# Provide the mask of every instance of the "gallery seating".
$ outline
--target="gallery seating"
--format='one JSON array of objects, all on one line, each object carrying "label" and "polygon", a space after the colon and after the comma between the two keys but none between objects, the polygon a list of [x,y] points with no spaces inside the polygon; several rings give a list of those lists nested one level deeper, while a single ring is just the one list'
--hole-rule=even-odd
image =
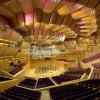
[{"label": "gallery seating", "polygon": [[79,86],[88,87],[96,88],[96,87],[100,86],[100,80],[95,79],[97,80],[94,79],[92,80],[91,80],[80,82],[78,84]]},{"label": "gallery seating", "polygon": [[89,68],[84,68],[86,69],[80,68],[69,68],[67,72],[65,72],[65,76],[67,74],[73,74],[77,75],[75,74],[79,75],[83,75],[85,73],[88,75],[90,73],[91,69]]},{"label": "gallery seating", "polygon": [[96,63],[92,64],[92,66],[98,69],[100,68],[100,63]]},{"label": "gallery seating", "polygon": [[[52,81],[48,78],[41,78],[37,80],[36,80],[34,79],[26,79],[22,81],[19,85],[20,86],[30,88],[32,89],[37,88],[42,88],[54,85]],[[37,81],[37,85],[36,86],[36,81]]]},{"label": "gallery seating", "polygon": [[18,87],[15,86],[11,88],[2,93],[0,93],[0,100],[40,100],[41,94],[40,92],[30,90]]},{"label": "gallery seating", "polygon": [[10,74],[14,75],[23,69],[22,67],[18,67],[14,68],[14,69],[9,71]]},{"label": "gallery seating", "polygon": [[36,89],[37,88],[42,88],[54,85],[54,83],[48,78],[40,78],[38,81]]},{"label": "gallery seating", "polygon": [[57,82],[55,83],[61,84],[63,82],[75,80],[80,79],[83,74],[85,73],[89,74],[90,70],[88,67],[88,69],[76,68],[71,69],[73,68],[69,69],[68,68],[68,72],[67,70],[64,74],[59,75],[61,76],[55,76],[51,78],[55,81]]},{"label": "gallery seating", "polygon": [[67,75],[69,76],[62,75],[60,76],[55,76],[51,78],[57,83],[60,84],[63,82],[72,81],[73,80],[80,79],[82,77],[80,76],[76,76],[72,75],[72,76]]},{"label": "gallery seating", "polygon": [[17,74],[19,71],[23,70],[23,65],[24,67],[25,63],[20,63],[22,64],[14,64],[14,67],[9,70],[9,73],[13,75]]},{"label": "gallery seating", "polygon": [[34,89],[36,84],[36,80],[34,79],[26,79],[22,81],[19,85],[23,87],[31,88]]},{"label": "gallery seating", "polygon": [[100,84],[100,80],[90,80],[88,81],[82,82],[75,84],[66,85],[66,86],[57,87],[50,89],[50,93],[52,100],[99,100],[100,98],[100,93],[99,88]]},{"label": "gallery seating", "polygon": [[1,76],[0,77],[0,82],[5,81],[11,80],[11,79]]},{"label": "gallery seating", "polygon": [[97,54],[89,57],[88,57],[83,60],[84,63],[88,63],[96,60],[100,58],[100,53]]}]

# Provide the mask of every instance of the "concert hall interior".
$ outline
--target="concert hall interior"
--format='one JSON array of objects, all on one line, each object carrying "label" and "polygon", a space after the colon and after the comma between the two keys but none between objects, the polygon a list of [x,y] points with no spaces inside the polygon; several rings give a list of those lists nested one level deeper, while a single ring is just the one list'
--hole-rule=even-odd
[{"label": "concert hall interior", "polygon": [[100,0],[0,0],[0,100],[100,100]]}]

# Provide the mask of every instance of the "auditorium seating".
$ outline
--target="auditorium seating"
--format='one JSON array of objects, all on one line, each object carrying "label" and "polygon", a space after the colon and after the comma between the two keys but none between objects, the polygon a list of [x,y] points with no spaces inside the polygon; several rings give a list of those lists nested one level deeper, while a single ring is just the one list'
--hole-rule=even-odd
[{"label": "auditorium seating", "polygon": [[79,76],[68,76],[60,75],[62,76],[58,76],[52,77],[55,82],[56,80],[56,83],[61,84],[63,82],[74,80],[82,78]]},{"label": "auditorium seating", "polygon": [[94,61],[100,58],[100,53],[97,54],[84,59],[83,62],[86,63]]},{"label": "auditorium seating", "polygon": [[19,85],[25,87],[34,89],[36,84],[36,80],[32,79],[26,79],[22,81]]},{"label": "auditorium seating", "polygon": [[38,81],[36,89],[37,88],[41,88],[50,86],[54,85],[52,81],[48,78],[40,78]]},{"label": "auditorium seating", "polygon": [[11,80],[11,79],[1,76],[0,77],[0,82],[5,81]]},{"label": "auditorium seating", "polygon": [[98,69],[99,67],[100,69],[100,63],[99,62],[97,63],[92,64],[92,66]]},{"label": "auditorium seating", "polygon": [[36,84],[36,80],[32,79],[26,79],[22,81],[19,85],[20,86],[29,88],[34,89],[36,85],[36,88],[42,88],[54,85],[50,79],[48,78],[40,78],[39,80],[38,78],[37,85]]},{"label": "auditorium seating", "polygon": [[2,93],[0,93],[0,100],[40,100],[41,94],[40,92],[30,90],[18,87],[15,86],[11,88]]},{"label": "auditorium seating", "polygon": [[90,68],[86,68],[88,69],[84,69],[86,74],[89,75],[91,70]]},{"label": "auditorium seating", "polygon": [[71,68],[67,70],[69,71],[64,73],[67,74],[65,73],[70,74],[74,74],[77,75],[75,74],[79,75],[83,75],[85,73],[88,75],[89,74],[91,69],[89,68],[84,68],[86,69],[80,68]]},{"label": "auditorium seating", "polygon": [[23,67],[25,64],[26,63],[22,63],[20,64],[14,64],[14,67],[9,70],[9,73],[13,75],[14,75],[23,69]]},{"label": "auditorium seating", "polygon": [[100,84],[100,80],[88,80],[90,81],[81,82],[76,84],[72,84],[59,87],[57,87],[50,89],[50,93],[52,100],[100,100],[100,91],[99,90],[100,86],[99,88]]},{"label": "auditorium seating", "polygon": [[86,87],[90,87],[95,88],[100,86],[100,80],[96,80],[94,79],[92,80],[91,80],[80,82],[77,84],[80,86]]},{"label": "auditorium seating", "polygon": [[63,82],[74,80],[80,79],[83,74],[85,73],[89,74],[90,70],[90,69],[74,68],[72,69],[68,69],[68,71],[67,71],[63,74],[59,76],[55,76],[51,78],[55,81],[57,82],[55,83],[61,84]]}]

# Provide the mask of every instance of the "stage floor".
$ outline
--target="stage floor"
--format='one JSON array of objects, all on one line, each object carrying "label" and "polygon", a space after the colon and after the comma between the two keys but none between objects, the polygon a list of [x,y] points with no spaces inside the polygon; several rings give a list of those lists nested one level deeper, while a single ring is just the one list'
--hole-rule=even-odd
[{"label": "stage floor", "polygon": [[23,76],[27,77],[31,77],[36,79],[41,78],[50,77],[57,76],[65,72],[65,71],[64,67],[60,67],[55,71],[43,73],[35,73],[35,68],[32,68],[27,71],[27,73]]}]

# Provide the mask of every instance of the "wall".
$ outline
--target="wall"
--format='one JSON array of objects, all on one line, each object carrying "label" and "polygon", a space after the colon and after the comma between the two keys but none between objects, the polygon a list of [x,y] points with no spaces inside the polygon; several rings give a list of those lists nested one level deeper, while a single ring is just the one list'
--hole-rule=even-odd
[{"label": "wall", "polygon": [[0,70],[7,70],[9,67],[9,62],[6,60],[0,60]]},{"label": "wall", "polygon": [[18,82],[18,80],[16,79],[7,81],[4,82],[0,82],[0,92],[1,92],[11,87],[16,85]]},{"label": "wall", "polygon": [[49,60],[39,59],[38,59],[31,60],[31,61],[30,65],[31,63],[31,68],[43,66],[51,66],[64,67],[64,63],[63,63],[59,61]]}]

